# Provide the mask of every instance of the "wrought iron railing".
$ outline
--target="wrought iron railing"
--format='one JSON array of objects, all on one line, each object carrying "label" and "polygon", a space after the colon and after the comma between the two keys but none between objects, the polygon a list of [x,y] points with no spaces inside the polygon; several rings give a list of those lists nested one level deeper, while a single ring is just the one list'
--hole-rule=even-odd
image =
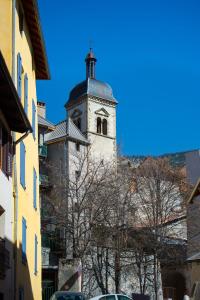
[{"label": "wrought iron railing", "polygon": [[40,174],[39,177],[39,182],[41,187],[49,187],[49,179],[47,175]]}]

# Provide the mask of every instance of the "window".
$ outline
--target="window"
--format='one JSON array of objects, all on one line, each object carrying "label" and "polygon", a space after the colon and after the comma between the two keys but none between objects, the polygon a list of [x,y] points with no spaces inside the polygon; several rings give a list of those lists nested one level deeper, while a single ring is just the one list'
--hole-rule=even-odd
[{"label": "window", "polygon": [[23,216],[22,221],[22,263],[26,263],[26,235],[27,227],[26,220]]},{"label": "window", "polygon": [[75,173],[76,180],[78,180],[80,176],[80,171],[76,170]]},{"label": "window", "polygon": [[35,247],[34,252],[35,250],[35,254],[34,269],[34,274],[37,275],[38,270],[37,266],[38,268],[37,256],[38,258],[38,242],[37,235],[35,235],[35,246],[34,244]]},{"label": "window", "polygon": [[21,99],[22,87],[22,61],[20,53],[18,53],[17,58],[17,91],[20,99]]},{"label": "window", "polygon": [[101,134],[101,119],[99,116],[97,119],[97,133]]},{"label": "window", "polygon": [[12,140],[10,134],[2,124],[0,122],[0,167],[4,173],[8,176],[11,176],[12,174]]},{"label": "window", "polygon": [[103,135],[107,135],[107,120],[105,119],[103,119],[102,126],[103,124],[102,128],[103,126]]},{"label": "window", "polygon": [[33,206],[36,210],[37,208],[37,175],[35,170],[33,167]]},{"label": "window", "polygon": [[80,117],[74,120],[74,124],[81,130],[81,118]]},{"label": "window", "polygon": [[121,295],[117,295],[118,300],[131,300],[129,297]]},{"label": "window", "polygon": [[19,300],[24,300],[24,288],[20,287],[22,288],[19,288]]},{"label": "window", "polygon": [[21,5],[19,5],[19,29],[21,34],[22,34],[24,25],[24,16],[23,11]]},{"label": "window", "polygon": [[28,114],[28,78],[27,74],[25,74],[24,79],[24,109],[26,114]]},{"label": "window", "polygon": [[77,142],[76,145],[76,150],[79,151],[80,151],[80,143]]},{"label": "window", "polygon": [[32,100],[32,121],[33,135],[34,140],[36,137],[36,108],[34,100]]},{"label": "window", "polygon": [[23,188],[25,189],[25,156],[26,152],[24,143],[22,142],[20,142],[20,182]]}]

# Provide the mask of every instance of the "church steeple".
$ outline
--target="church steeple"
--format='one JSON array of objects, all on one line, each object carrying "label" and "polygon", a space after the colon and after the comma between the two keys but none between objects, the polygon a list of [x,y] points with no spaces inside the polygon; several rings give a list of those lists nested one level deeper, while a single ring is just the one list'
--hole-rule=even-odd
[{"label": "church steeple", "polygon": [[92,48],[90,48],[90,50],[85,59],[86,65],[86,79],[90,78],[95,79],[95,66],[97,59],[96,59],[92,50]]}]

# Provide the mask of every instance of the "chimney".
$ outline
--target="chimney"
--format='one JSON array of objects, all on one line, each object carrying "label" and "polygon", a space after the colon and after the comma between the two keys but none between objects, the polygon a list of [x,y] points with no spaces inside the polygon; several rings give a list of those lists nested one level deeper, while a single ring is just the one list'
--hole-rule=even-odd
[{"label": "chimney", "polygon": [[38,101],[37,103],[38,115],[44,118],[46,118],[46,106],[45,102]]}]

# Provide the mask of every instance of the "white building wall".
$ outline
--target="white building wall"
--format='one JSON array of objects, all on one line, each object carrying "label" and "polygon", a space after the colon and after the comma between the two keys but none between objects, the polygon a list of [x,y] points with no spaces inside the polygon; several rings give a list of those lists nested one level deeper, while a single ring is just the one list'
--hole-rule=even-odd
[{"label": "white building wall", "polygon": [[[99,101],[89,98],[88,103],[88,131],[87,135],[88,139],[91,144],[91,153],[94,160],[98,159],[111,162],[116,160],[116,111],[115,106],[108,103],[104,101]],[[99,134],[97,132],[97,118],[100,117],[103,121],[104,117],[107,121],[107,135]]]},{"label": "white building wall", "polygon": [[[89,146],[92,160],[106,160],[110,162],[116,160],[116,106],[110,102],[103,100],[97,99],[93,97],[87,97],[82,101],[84,102],[79,103],[68,110],[68,114],[73,120],[73,116],[77,111],[81,112],[80,116],[81,118],[81,129],[82,133],[86,135],[91,145]],[[100,117],[103,121],[104,117],[107,121],[107,135],[99,134],[97,132],[97,118]]]}]

